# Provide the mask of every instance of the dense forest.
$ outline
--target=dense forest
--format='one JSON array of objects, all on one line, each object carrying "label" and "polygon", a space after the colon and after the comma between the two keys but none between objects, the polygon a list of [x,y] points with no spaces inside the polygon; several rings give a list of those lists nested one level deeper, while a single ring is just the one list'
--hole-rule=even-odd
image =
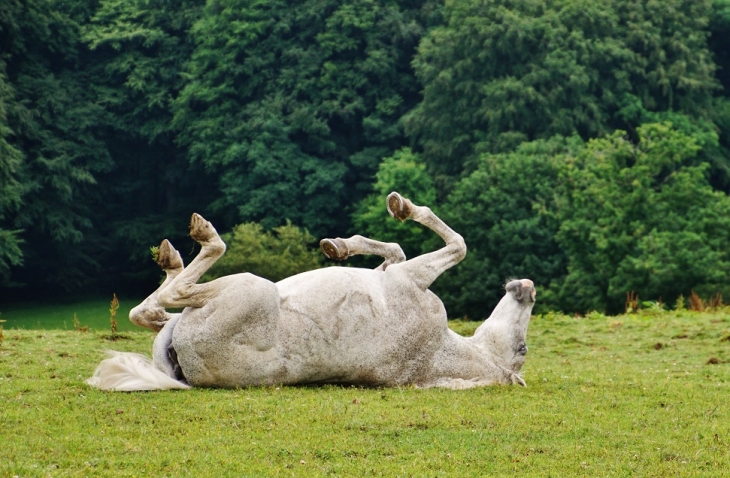
[{"label": "dense forest", "polygon": [[539,287],[539,310],[622,311],[627,292],[672,305],[693,291],[706,296],[730,291],[730,0],[211,0],[4,0],[0,6],[0,300],[48,299],[89,294],[147,295],[161,276],[151,261],[150,248],[168,237],[189,261],[197,250],[185,231],[190,213],[197,211],[213,222],[229,244],[229,254],[209,277],[245,270],[276,280],[295,272],[327,265],[316,250],[318,238],[360,234],[401,244],[409,257],[439,247],[438,238],[418,225],[388,220],[383,198],[394,189],[431,208],[464,237],[470,251],[464,262],[440,278],[434,286],[452,316],[483,318],[498,299],[505,279],[529,276]]}]

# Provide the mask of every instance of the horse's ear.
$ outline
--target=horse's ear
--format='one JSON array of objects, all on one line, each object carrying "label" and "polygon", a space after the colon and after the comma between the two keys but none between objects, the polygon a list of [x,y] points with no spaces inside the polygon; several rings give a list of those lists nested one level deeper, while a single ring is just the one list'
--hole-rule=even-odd
[{"label": "horse's ear", "polygon": [[523,290],[522,285],[520,281],[515,279],[510,279],[505,285],[505,291],[512,294],[516,301],[521,301],[523,294]]},{"label": "horse's ear", "polygon": [[525,387],[527,386],[526,383],[522,377],[517,374],[512,374],[510,378],[511,378],[512,384],[517,384],[522,386]]}]

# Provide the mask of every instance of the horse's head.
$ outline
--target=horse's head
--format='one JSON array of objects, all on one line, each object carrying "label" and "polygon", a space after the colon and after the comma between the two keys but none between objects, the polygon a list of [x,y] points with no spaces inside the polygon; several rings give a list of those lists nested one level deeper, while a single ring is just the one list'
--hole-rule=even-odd
[{"label": "horse's head", "polygon": [[519,374],[524,363],[527,352],[526,337],[532,309],[535,302],[536,292],[533,282],[527,278],[508,282],[505,287],[506,293],[495,308],[491,315],[476,331],[474,335],[474,340],[488,351],[500,365],[512,372],[511,382],[526,385]]}]

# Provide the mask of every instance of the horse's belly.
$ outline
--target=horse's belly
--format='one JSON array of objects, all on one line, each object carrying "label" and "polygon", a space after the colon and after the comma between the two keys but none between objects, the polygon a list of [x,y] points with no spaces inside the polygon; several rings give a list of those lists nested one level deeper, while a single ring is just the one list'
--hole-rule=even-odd
[{"label": "horse's belly", "polygon": [[406,382],[440,345],[442,330],[435,322],[445,321],[445,312],[439,300],[429,292],[425,293],[408,284],[391,284],[398,279],[387,272],[344,268],[329,268],[300,275],[278,284],[281,297],[281,319],[280,338],[286,354],[287,367],[294,381],[313,382],[341,382],[386,385]]}]

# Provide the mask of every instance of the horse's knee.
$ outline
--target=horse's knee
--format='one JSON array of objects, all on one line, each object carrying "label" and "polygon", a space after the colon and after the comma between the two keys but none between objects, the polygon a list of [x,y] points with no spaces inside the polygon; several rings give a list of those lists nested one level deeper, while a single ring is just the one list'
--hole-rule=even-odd
[{"label": "horse's knee", "polygon": [[200,252],[210,256],[219,257],[225,253],[226,249],[226,245],[220,238],[216,236],[215,240],[212,240],[206,243],[204,247]]},{"label": "horse's knee", "polygon": [[413,212],[411,214],[411,219],[421,223],[429,222],[428,221],[431,217],[435,217],[431,209],[427,206],[418,206],[413,208]]}]

